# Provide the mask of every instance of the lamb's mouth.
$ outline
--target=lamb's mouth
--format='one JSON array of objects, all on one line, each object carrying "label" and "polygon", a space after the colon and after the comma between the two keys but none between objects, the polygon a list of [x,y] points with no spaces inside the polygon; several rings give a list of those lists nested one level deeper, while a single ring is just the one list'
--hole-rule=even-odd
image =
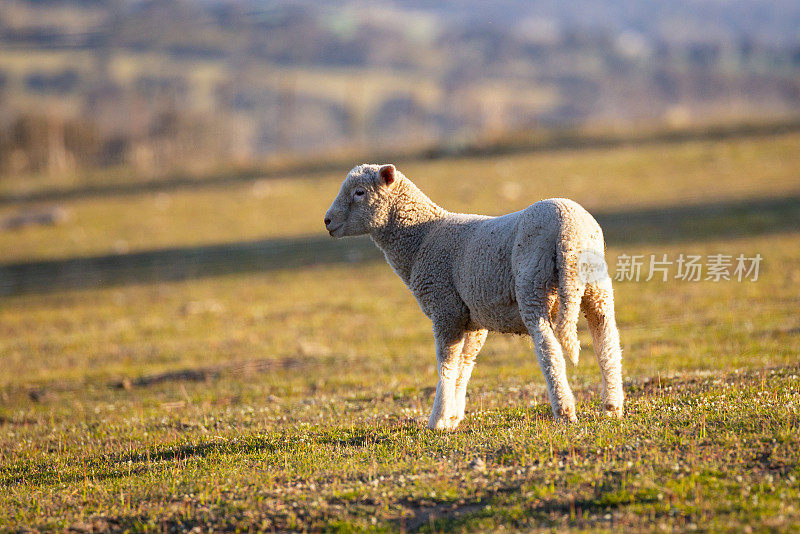
[{"label": "lamb's mouth", "polygon": [[329,233],[331,237],[336,237],[334,234],[335,232],[341,228],[342,228],[343,224],[342,224],[334,228],[329,230]]}]

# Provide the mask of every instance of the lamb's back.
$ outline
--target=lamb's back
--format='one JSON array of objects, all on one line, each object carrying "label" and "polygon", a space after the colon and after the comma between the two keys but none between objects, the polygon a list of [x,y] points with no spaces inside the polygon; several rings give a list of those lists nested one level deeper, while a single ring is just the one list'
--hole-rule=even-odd
[{"label": "lamb's back", "polygon": [[469,322],[474,326],[502,332],[527,334],[517,305],[516,280],[521,273],[541,281],[538,285],[545,286],[555,282],[555,264],[556,242],[566,221],[578,219],[583,222],[596,225],[590,215],[575,202],[565,199],[547,199],[533,204],[524,210],[497,217],[461,214],[450,214],[436,225],[428,235],[416,259],[410,287],[428,315],[468,315]]},{"label": "lamb's back", "polygon": [[521,211],[502,216],[473,221],[468,228],[468,236],[459,247],[453,266],[456,289],[469,309],[472,322],[483,327],[502,332],[526,333],[517,302],[518,281],[523,281],[526,288],[540,288],[543,293],[536,298],[545,299],[544,290],[557,282],[556,262],[557,244],[565,229],[573,228],[599,230],[594,220],[579,204],[567,199],[556,198],[539,201]]},{"label": "lamb's back", "polygon": [[514,285],[514,275],[511,262],[513,245],[523,212],[516,212],[504,216],[487,218],[474,221],[468,226],[467,235],[455,256],[453,274],[456,289],[470,311],[470,318],[473,324],[492,330],[504,332],[525,332],[516,304]]}]

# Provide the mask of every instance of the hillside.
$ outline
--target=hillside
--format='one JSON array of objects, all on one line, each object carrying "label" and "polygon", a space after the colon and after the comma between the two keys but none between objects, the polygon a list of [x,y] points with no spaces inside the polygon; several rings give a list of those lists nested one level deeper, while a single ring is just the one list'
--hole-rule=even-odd
[{"label": "hillside", "polygon": [[796,32],[800,16],[795,2],[675,2],[589,1],[558,3],[510,1],[488,4],[477,2],[346,2],[334,9],[323,2],[233,2],[0,0],[0,175],[64,174],[94,168],[132,167],[140,174],[162,177],[176,171],[201,172],[224,166],[253,164],[277,155],[329,154],[335,150],[394,151],[464,143],[528,129],[640,125],[688,126],[718,122],[796,117],[800,104],[800,43]]}]

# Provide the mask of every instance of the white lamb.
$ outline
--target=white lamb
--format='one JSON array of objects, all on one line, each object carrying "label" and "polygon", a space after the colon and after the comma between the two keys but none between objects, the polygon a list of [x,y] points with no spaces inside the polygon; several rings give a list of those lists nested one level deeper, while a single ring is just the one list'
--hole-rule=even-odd
[{"label": "white lamb", "polygon": [[[324,219],[331,237],[342,237],[369,234],[407,286],[433,324],[439,380],[428,426],[433,429],[452,430],[464,419],[466,388],[477,357],[489,331],[531,335],[545,379],[554,416],[569,421],[576,421],[574,397],[567,380],[562,347],[575,365],[578,360],[577,322],[580,308],[586,314],[602,376],[602,401],[608,416],[622,417],[624,396],[621,377],[621,351],[614,313],[613,292],[603,259],[604,243],[601,228],[587,211],[570,199],[542,200],[519,212],[497,217],[451,213],[438,206],[392,165],[363,165],[351,169]],[[592,277],[585,264],[579,265],[587,253],[602,265],[600,276]]]}]

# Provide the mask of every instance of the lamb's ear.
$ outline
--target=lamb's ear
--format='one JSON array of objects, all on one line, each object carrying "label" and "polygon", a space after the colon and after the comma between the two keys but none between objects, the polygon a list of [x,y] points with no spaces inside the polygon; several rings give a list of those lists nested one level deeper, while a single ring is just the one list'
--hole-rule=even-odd
[{"label": "lamb's ear", "polygon": [[381,167],[378,173],[379,181],[380,185],[390,185],[394,183],[396,179],[396,170],[393,164],[389,164]]}]

